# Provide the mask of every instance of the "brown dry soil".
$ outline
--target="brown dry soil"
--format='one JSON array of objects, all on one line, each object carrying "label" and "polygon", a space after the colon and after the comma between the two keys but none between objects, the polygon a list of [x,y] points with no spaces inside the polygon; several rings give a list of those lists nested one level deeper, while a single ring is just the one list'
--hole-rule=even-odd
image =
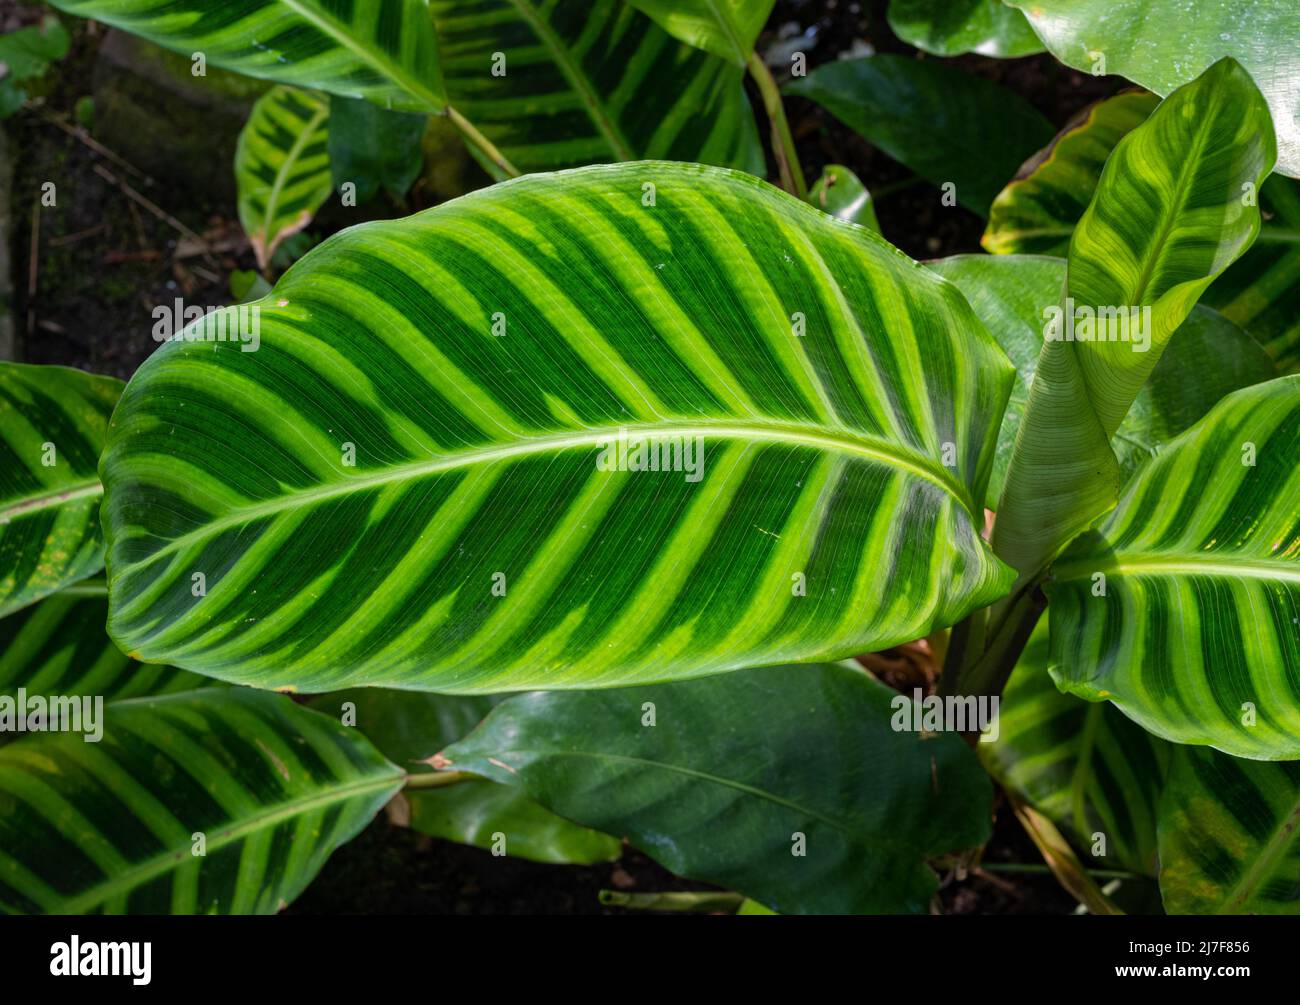
[{"label": "brown dry soil", "polygon": [[[71,54],[35,90],[41,105],[5,122],[15,169],[10,240],[13,257],[18,358],[27,362],[62,364],[127,378],[157,345],[150,336],[152,306],[182,295],[188,304],[228,304],[230,271],[255,268],[253,256],[240,236],[228,170],[235,135],[256,86],[227,80],[214,104],[189,111],[173,102],[151,111],[159,92],[147,74],[127,82],[108,57],[103,29],[64,16],[75,35]],[[430,838],[392,825],[382,813],[360,837],[336,852],[307,892],[290,908],[290,913],[622,913],[598,904],[600,888],[640,891],[703,889],[705,884],[681,880],[630,848],[619,863],[588,868],[536,864]],[[941,903],[944,913],[1065,913],[1075,904],[1049,875],[1018,872],[1020,866],[1042,869],[1042,859],[1004,806],[984,858],[988,871],[942,876]],[[942,208],[936,190],[923,183],[901,187],[876,204],[885,236],[916,259],[978,251],[982,220],[961,208]],[[812,34],[801,45],[813,67],[863,39],[878,51],[913,52],[888,31],[883,2],[847,3],[842,0],[781,0],[770,24]],[[1123,86],[1122,80],[1081,75],[1044,55],[1007,62],[968,55],[953,61],[969,72],[988,77],[1025,96],[1059,127],[1094,100]],[[845,163],[875,192],[909,179],[909,173],[811,103],[791,98],[786,105],[810,183],[827,162]],[[78,99],[95,97],[94,136],[108,127],[129,143],[139,175],[105,159],[50,121],[71,122]],[[418,182],[406,205],[371,208],[370,214],[398,215],[436,203],[443,178]],[[0,32],[36,22],[38,6],[0,0]],[[58,180],[58,206],[39,215],[31,213],[43,180]],[[325,210],[309,231],[316,240],[353,221]],[[192,254],[178,225],[202,235],[215,250],[208,255]],[[130,185],[173,222],[126,196],[119,182]],[[142,110],[155,116],[152,132],[136,126]]]}]

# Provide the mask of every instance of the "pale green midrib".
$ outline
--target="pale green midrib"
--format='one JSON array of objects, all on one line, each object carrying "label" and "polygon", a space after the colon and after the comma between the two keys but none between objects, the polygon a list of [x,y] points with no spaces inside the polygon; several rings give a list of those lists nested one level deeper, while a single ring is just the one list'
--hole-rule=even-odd
[{"label": "pale green midrib", "polygon": [[608,114],[586,75],[574,62],[567,48],[538,12],[529,0],[509,0],[551,54],[557,65],[580,99],[593,123],[609,145],[615,157],[622,162],[634,159],[631,146]]},{"label": "pale green midrib", "polygon": [[413,480],[459,468],[569,449],[599,447],[614,441],[625,430],[628,437],[650,440],[667,437],[706,437],[809,446],[885,464],[928,480],[957,500],[979,527],[973,502],[964,486],[940,467],[919,454],[877,438],[776,423],[693,423],[667,426],[636,425],[591,428],[581,433],[568,433],[516,441],[508,444],[475,448],[334,483],[297,491],[257,504],[237,508],[183,536],[172,539],[141,561],[117,568],[114,575],[145,567],[171,552],[231,527],[292,508],[405,480]]},{"label": "pale green midrib", "polygon": [[430,91],[423,82],[410,76],[400,65],[394,64],[392,60],[364,46],[337,25],[334,21],[301,0],[281,0],[282,4],[358,57],[361,61],[400,86],[408,93],[430,106],[429,111],[434,113],[443,107],[444,102]]},{"label": "pale green midrib", "polygon": [[298,134],[276,173],[276,178],[268,198],[262,225],[263,239],[267,246],[267,254],[270,255],[272,241],[281,235],[272,235],[272,228],[276,218],[276,209],[285,183],[291,170],[296,164],[303,150],[311,140],[316,130],[328,116],[328,104],[322,103],[312,117]]},{"label": "pale green midrib", "polygon": [[[252,833],[335,802],[344,802],[353,797],[394,785],[401,780],[403,774],[399,769],[395,772],[324,790],[303,798],[279,804],[273,809],[247,817],[232,827],[209,833],[213,836],[205,845],[210,850],[222,848]],[[171,870],[192,853],[188,845],[182,849],[168,851],[136,864],[131,868],[59,904],[60,913],[71,914],[80,913],[109,899],[119,893],[128,893],[146,881]]]},{"label": "pale green midrib", "polygon": [[[597,751],[562,750],[529,751],[515,748],[508,753],[551,759],[567,757],[614,761],[683,775],[690,778],[738,791],[804,815],[842,833],[852,842],[861,842],[866,835],[862,830],[774,793],[740,781],[697,769],[662,761]],[[902,843],[885,832],[876,832],[869,835],[872,846],[883,846],[920,856],[924,853],[919,847]],[[506,766],[513,775],[515,770]]]},{"label": "pale green midrib", "polygon": [[1052,569],[1051,581],[1062,582],[1088,578],[1096,572],[1143,575],[1150,574],[1174,576],[1220,576],[1230,578],[1251,578],[1300,582],[1300,562],[1284,560],[1244,559],[1237,561],[1225,561],[1219,558],[1205,558],[1182,554],[1144,553],[1119,553],[1091,560],[1079,559]]},{"label": "pale green midrib", "polygon": [[1226,898],[1215,910],[1215,914],[1239,913],[1240,904],[1255,892],[1256,888],[1269,873],[1288,849],[1289,843],[1295,837],[1296,825],[1300,820],[1300,797],[1296,798],[1289,811],[1279,823],[1259,854]]},{"label": "pale green midrib", "polygon": [[103,490],[101,483],[96,479],[77,482],[55,490],[20,498],[5,504],[0,510],[0,526],[4,525],[16,517],[51,508],[56,508],[72,500],[92,497],[102,494]]}]

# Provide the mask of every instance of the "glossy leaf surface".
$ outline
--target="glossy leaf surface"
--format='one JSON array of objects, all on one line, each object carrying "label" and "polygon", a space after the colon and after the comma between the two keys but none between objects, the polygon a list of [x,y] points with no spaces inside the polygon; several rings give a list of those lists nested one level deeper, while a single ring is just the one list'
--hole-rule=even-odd
[{"label": "glossy leaf surface", "polygon": [[743,67],[754,49],[755,43],[775,4],[775,0],[628,0],[632,5],[647,14],[674,37],[718,56],[739,67]]},{"label": "glossy leaf surface", "polygon": [[[508,855],[544,862],[587,864],[618,859],[622,847],[619,839],[576,825],[548,811],[516,787],[501,785],[486,779],[477,779],[444,788],[408,788],[403,794],[410,811],[410,826],[422,833],[487,849],[502,847]],[[318,696],[311,701],[311,707],[359,730],[389,759],[416,776],[434,771],[426,762],[436,753],[473,730],[497,702],[493,697],[460,697],[372,688],[359,688]]]},{"label": "glossy leaf surface", "polygon": [[807,201],[823,211],[839,219],[862,226],[879,233],[880,229],[870,193],[852,171],[841,165],[827,165],[823,170],[822,175],[809,191]]},{"label": "glossy leaf surface", "polygon": [[[359,832],[402,783],[403,773],[380,756],[360,735],[277,695],[240,689],[211,688],[159,698],[143,698],[106,705],[102,741],[90,744],[73,732],[33,734],[0,750],[0,909],[8,913],[222,913],[275,913],[300,893],[335,848]],[[201,835],[205,854],[193,854]]]},{"label": "glossy leaf surface", "polygon": [[1042,44],[1022,13],[1003,4],[1001,0],[890,0],[887,16],[890,27],[902,40],[924,51],[941,56],[952,56],[970,52],[993,57],[1019,57],[1043,51]]},{"label": "glossy leaf surface", "polygon": [[102,491],[96,470],[111,413],[123,386],[121,381],[63,367],[0,363],[0,617],[101,569],[104,560],[99,514]]},{"label": "glossy leaf surface", "polygon": [[1060,687],[1090,700],[1108,699],[1148,730],[1179,743],[1209,745],[1237,756],[1270,759],[1300,759],[1300,376],[1292,375],[1232,394],[1140,471],[1128,485],[1116,510],[1099,529],[1078,539],[1052,568],[1049,584],[1053,673]]},{"label": "glossy leaf surface", "polygon": [[877,147],[935,185],[954,184],[956,202],[984,216],[1006,182],[1014,176],[1021,163],[1050,140],[1053,131],[1049,122],[1021,97],[989,81],[965,73],[938,61],[921,61],[889,53],[827,63],[785,85],[785,93],[807,98],[822,106]]},{"label": "glossy leaf surface", "polygon": [[83,18],[91,18],[140,36],[187,56],[202,52],[206,62],[250,76],[370,100],[383,107],[413,111],[438,112],[445,106],[436,36],[426,3],[421,0],[381,0],[341,3],[330,0],[225,0],[217,5],[207,0],[56,0],[52,5]]},{"label": "glossy leaf surface", "polygon": [[[980,541],[981,498],[1013,370],[956,289],[863,229],[847,226],[747,175],[691,165],[644,163],[517,179],[410,218],[348,229],[307,255],[260,305],[260,351],[177,339],[138,370],[117,413],[104,464],[113,634],[127,652],[235,681],[316,691],[363,683],[460,693],[602,686],[694,676],[782,660],[843,656],[918,638],[999,596],[1011,577]],[[647,178],[657,185],[654,205],[644,204]]]},{"label": "glossy leaf surface", "polygon": [[557,813],[607,832],[620,833],[675,873],[737,890],[782,913],[924,913],[937,884],[925,857],[978,845],[990,832],[991,788],[973,753],[957,735],[894,731],[892,699],[909,702],[856,668],[816,664],[762,669],[684,683],[608,691],[530,694],[507,699],[467,739],[443,752],[455,769],[472,771],[523,789]]},{"label": "glossy leaf surface", "polygon": [[431,0],[429,5],[440,35],[448,91],[455,106],[522,172],[537,172],[600,162],[658,158],[709,163],[764,174],[765,165],[754,117],[743,89],[741,69],[673,37],[624,0],[482,0],[468,7],[462,0]]},{"label": "glossy leaf surface", "polygon": [[1118,74],[1164,96],[1194,78],[1222,57],[1237,59],[1264,92],[1278,139],[1278,169],[1289,176],[1300,177],[1300,7],[1291,0],[1254,0],[1250,3],[1188,3],[1184,0],[1006,0],[1009,5],[1022,10],[1047,47],[1059,59],[1077,69],[1093,72],[1099,58],[1104,57],[1103,73]]}]

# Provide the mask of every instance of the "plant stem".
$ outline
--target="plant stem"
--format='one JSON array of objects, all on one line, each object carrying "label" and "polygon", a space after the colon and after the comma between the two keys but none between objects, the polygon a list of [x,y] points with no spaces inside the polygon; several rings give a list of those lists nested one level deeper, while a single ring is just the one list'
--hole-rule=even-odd
[{"label": "plant stem", "polygon": [[479,776],[459,771],[436,771],[408,774],[404,788],[409,789],[439,788],[471,781],[478,780]]},{"label": "plant stem", "polygon": [[632,909],[684,912],[736,911],[744,900],[741,894],[723,891],[631,893],[602,889],[598,895],[601,904]]},{"label": "plant stem", "polygon": [[1007,602],[1006,607],[996,606],[985,613],[993,618],[986,626],[983,645],[966,651],[961,669],[951,676],[952,663],[945,667],[946,684],[951,685],[952,693],[967,695],[1000,695],[1033,630],[1046,607],[1046,600],[1036,580],[1021,587]]},{"label": "plant stem", "polygon": [[475,126],[452,106],[448,104],[445,113],[469,144],[475,147],[489,160],[509,177],[518,177],[521,173]]},{"label": "plant stem", "polygon": [[[1053,875],[1050,867],[1044,864],[1028,863],[995,863],[981,862],[978,868],[983,871],[993,873]],[[1142,878],[1132,873],[1120,870],[1098,869],[1085,869],[1084,873],[1093,877],[1104,879],[1136,880]]]},{"label": "plant stem", "polygon": [[773,151],[780,174],[782,187],[801,199],[808,193],[795,145],[785,113],[779,89],[770,71],[760,56],[755,52],[751,52],[747,65],[749,73],[760,91],[771,126]]}]

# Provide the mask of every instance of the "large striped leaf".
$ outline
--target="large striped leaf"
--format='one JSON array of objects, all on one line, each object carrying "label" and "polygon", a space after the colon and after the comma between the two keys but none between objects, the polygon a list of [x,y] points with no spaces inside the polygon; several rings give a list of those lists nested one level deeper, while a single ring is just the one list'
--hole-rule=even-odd
[{"label": "large striped leaf", "polygon": [[1076,120],[1059,133],[1048,147],[1036,154],[994,199],[981,243],[986,250],[995,254],[1066,254],[1074,228],[1092,199],[1105,162],[1120,139],[1146,120],[1159,102],[1159,97],[1143,91],[1126,91],[1092,105]]},{"label": "large striped leaf", "polygon": [[257,101],[237,143],[235,170],[240,221],[254,249],[260,266],[264,272],[279,242],[305,228],[331,191],[329,144],[329,102],[319,95],[282,86],[270,90]]},{"label": "large striped leaf", "polygon": [[700,675],[769,662],[843,656],[920,637],[999,597],[1011,577],[980,541],[982,493],[1013,371],[957,290],[863,229],[846,225],[748,175],[694,165],[639,163],[516,179],[410,218],[353,228],[332,238],[290,269],[260,306],[260,351],[176,339],[140,368],[118,408],[104,461],[112,635],[129,653],[236,681],[319,691],[358,683],[455,692],[606,686]]},{"label": "large striped leaf", "polygon": [[707,51],[743,68],[753,52],[756,41],[775,4],[775,0],[628,0],[632,5],[645,13],[676,38]]},{"label": "large striped leaf", "polygon": [[1132,478],[1116,510],[1100,529],[1077,540],[1053,567],[1048,585],[1053,671],[1058,686],[1090,700],[1108,699],[1149,730],[1179,743],[1207,744],[1238,756],[1265,759],[1300,759],[1300,376],[1289,376],[1233,393]]},{"label": "large striped leaf", "polygon": [[1044,343],[1000,502],[993,537],[996,553],[1028,578],[1033,576],[1066,544],[1114,505],[1122,477],[1109,443],[1172,336],[1209,283],[1251,244],[1260,226],[1258,207],[1242,193],[1257,189],[1272,168],[1274,149],[1267,108],[1257,88],[1238,64],[1225,59],[1166,99],[1145,123],[1123,137],[1106,163],[1097,191],[1071,239],[1066,283],[1060,300],[1062,318],[1072,317],[1077,306],[1098,313],[1092,341],[1066,339],[1063,319],[1059,338]]},{"label": "large striped leaf", "polygon": [[208,678],[162,666],[140,664],[126,657],[109,639],[105,630],[108,608],[107,588],[101,579],[81,582],[0,621],[0,695],[14,696],[19,688],[44,695],[98,695],[109,701],[196,689],[214,683]]},{"label": "large striped leaf", "polygon": [[1251,333],[1269,352],[1281,373],[1300,373],[1300,183],[1275,176],[1269,178],[1260,192],[1261,207],[1268,221],[1262,229],[1257,243],[1207,291],[1204,299]]},{"label": "large striped leaf", "polygon": [[813,100],[876,146],[937,186],[954,184],[956,202],[984,216],[996,195],[1027,158],[1051,139],[1052,125],[1022,97],[992,82],[965,73],[939,61],[920,61],[896,54],[886,53],[827,63],[785,85],[784,92]]},{"label": "large striped leaf", "polygon": [[[1226,393],[1274,378],[1277,372],[1267,354],[1251,337],[1216,312],[1198,304],[1170,339],[1169,345],[1117,429],[1111,443],[1124,481],[1170,440],[1202,418]],[[1018,377],[999,431],[997,453],[987,496],[994,500],[1000,495],[1043,345],[1044,306],[1055,303],[1067,277],[1064,259],[1023,255],[960,255],[927,264],[959,288],[1017,368]]]},{"label": "large striped leaf", "polygon": [[526,173],[600,162],[653,158],[705,162],[764,174],[764,156],[738,68],[676,39],[622,0],[481,0],[468,6],[461,0],[430,0],[441,41],[447,85],[452,101],[513,164]]},{"label": "large striped leaf", "polygon": [[505,700],[470,737],[443,752],[452,766],[521,787],[558,813],[606,832],[621,834],[677,874],[737,889],[780,913],[924,913],[938,884],[924,859],[972,847],[988,838],[992,790],[973,753],[956,734],[923,735],[893,730],[894,703],[909,701],[850,666],[817,664],[760,669],[699,681],[619,690],[529,694]]},{"label": "large striped leaf", "polygon": [[1300,904],[1300,763],[1265,763],[1237,759],[1212,750],[1185,746],[1175,748],[1169,779],[1162,794],[1159,809],[1160,888],[1166,911],[1175,914],[1299,914]]},{"label": "large striped leaf", "polygon": [[212,688],[158,698],[143,698],[107,705],[102,741],[90,744],[74,732],[36,734],[0,749],[0,911],[7,913],[274,913],[298,895],[337,846],[354,836],[402,784],[403,773],[377,753],[359,733],[271,693]]},{"label": "large striped leaf", "polygon": [[1100,868],[1122,868],[1146,875],[1156,875],[1156,804],[1169,756],[1170,745],[1146,732],[1108,703],[1089,703],[1057,690],[1049,673],[1047,624],[1043,623],[1035,630],[1001,698],[998,740],[979,745],[981,756],[1002,785],[1018,793],[1067,833],[1085,860]]},{"label": "large striped leaf", "polygon": [[927,52],[942,56],[951,56],[969,52],[995,57],[1019,57],[1043,51],[1042,44],[1022,13],[1004,5],[1001,0],[890,0],[887,16],[890,27],[902,40]]},{"label": "large striped leaf", "polygon": [[[1076,224],[1093,195],[1105,161],[1118,140],[1144,121],[1157,102],[1154,95],[1126,92],[1094,105],[1078,125],[1066,129],[1051,146],[1027,164],[1018,177],[995,199],[982,243],[987,250],[997,254],[1028,252],[1064,254]],[[1300,229],[1300,183],[1273,174],[1258,193],[1264,221],[1257,242],[1209,287],[1201,299],[1250,332],[1274,359],[1281,373],[1300,372]]]},{"label": "large striped leaf", "polygon": [[[544,862],[587,864],[619,858],[621,841],[573,823],[548,811],[517,787],[501,785],[486,779],[474,779],[451,786],[425,789],[413,787],[404,792],[411,826],[422,833],[487,849],[503,847],[508,855]],[[461,697],[374,688],[358,688],[317,696],[310,706],[357,728],[388,758],[414,775],[433,773],[429,763],[435,753],[469,733],[486,716],[498,699],[492,696]]]},{"label": "large striped leaf", "polygon": [[1300,178],[1300,6],[1293,0],[1253,0],[1249,3],[1198,3],[1190,6],[1183,0],[1005,0],[1011,6],[1023,10],[1037,34],[1055,56],[1076,69],[1121,75],[1164,96],[1191,80],[1223,56],[1239,61],[1264,91],[1278,139],[1278,170]]},{"label": "large striped leaf", "polygon": [[0,363],[0,617],[93,573],[103,565],[103,547],[99,518],[101,488],[96,469],[111,413],[123,386],[121,381],[61,367]]},{"label": "large striped leaf", "polygon": [[439,112],[445,104],[435,32],[425,0],[224,0],[220,4],[204,0],[52,0],[53,5],[70,13],[110,24],[188,56],[201,52],[208,63],[259,78],[369,100],[385,107],[412,111]]}]

